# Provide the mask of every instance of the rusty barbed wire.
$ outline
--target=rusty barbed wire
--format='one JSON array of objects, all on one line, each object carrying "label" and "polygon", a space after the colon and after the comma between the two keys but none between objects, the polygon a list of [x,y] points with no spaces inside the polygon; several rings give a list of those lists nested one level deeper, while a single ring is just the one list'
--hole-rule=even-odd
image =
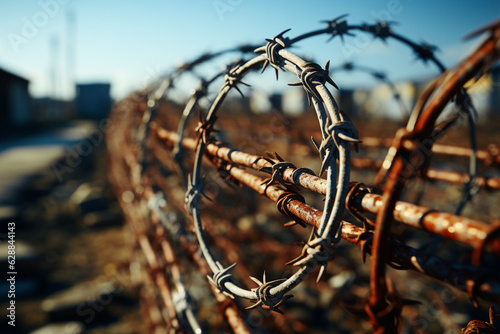
[{"label": "rusty barbed wire", "polygon": [[[226,77],[226,82],[207,113],[205,125],[215,121],[217,111],[230,89],[235,87],[245,73],[264,62],[271,62],[279,68],[285,68],[297,74],[314,104],[326,135],[322,139],[328,143],[335,137],[335,144],[339,157],[340,167],[339,178],[336,187],[331,180],[335,177],[336,161],[329,158],[334,151],[332,146],[325,147],[323,163],[328,172],[327,177],[329,187],[326,197],[324,214],[317,233],[310,240],[306,246],[314,250],[302,259],[298,264],[302,265],[299,270],[287,279],[283,279],[266,282],[265,276],[262,282],[258,281],[259,287],[250,291],[240,288],[232,282],[232,276],[229,272],[235,264],[225,268],[214,258],[206,243],[201,222],[197,200],[202,194],[201,190],[202,182],[200,174],[202,157],[207,143],[203,139],[205,134],[211,127],[203,128],[198,139],[193,173],[189,181],[188,190],[186,194],[186,204],[193,218],[197,236],[201,250],[215,275],[210,279],[217,289],[231,296],[235,295],[247,299],[256,301],[255,306],[262,306],[267,309],[280,312],[279,307],[289,296],[285,294],[298,284],[320,263],[322,268],[318,276],[318,281],[326,266],[327,261],[323,260],[326,253],[329,259],[333,254],[332,245],[339,241],[330,234],[337,235],[340,228],[340,217],[343,207],[339,203],[343,202],[346,195],[349,170],[348,164],[349,152],[348,139],[356,140],[343,133],[335,134],[336,127],[344,125],[343,130],[349,130],[348,124],[344,121],[332,96],[324,87],[325,82],[335,83],[329,79],[327,70],[323,70],[317,65],[307,62],[281,47],[277,52],[280,58],[279,62],[274,54],[271,60],[267,54],[263,54],[233,68]],[[330,121],[334,126],[327,128],[327,111]],[[283,35],[280,34],[267,43],[273,43]],[[336,195],[332,198],[333,188],[337,188]],[[263,51],[257,48],[256,52]]]},{"label": "rusty barbed wire", "polygon": [[[471,277],[473,282],[475,277],[479,277],[482,273],[472,268],[466,268],[463,266],[455,266],[449,262],[401,244],[395,240],[390,240],[391,248],[395,251],[388,262],[396,268],[405,270],[411,269],[452,284],[465,292],[468,290],[467,281],[464,277]],[[274,201],[278,201],[281,195],[287,191],[274,187],[266,187],[263,183],[261,178],[250,174],[235,166],[231,167],[227,166],[228,172],[236,179],[253,189],[258,193],[264,195]],[[289,210],[304,222],[313,226],[319,226],[322,213],[299,200],[294,200],[288,203]],[[345,240],[362,247],[369,255],[371,250],[371,245],[363,241],[363,234],[367,232],[360,227],[344,221],[342,236]],[[489,283],[491,287],[485,288],[485,291],[498,291],[498,278],[496,274],[490,273]],[[500,296],[494,292],[495,296],[485,294],[483,297],[490,298],[495,302],[499,300]],[[449,276],[442,276],[447,272]],[[459,284],[457,280],[461,280]]]},{"label": "rusty barbed wire", "polygon": [[494,323],[494,318],[500,318],[500,314],[496,314],[493,304],[489,309],[489,322],[478,320],[473,320],[468,323],[466,327],[462,329],[462,334],[482,333],[487,334],[492,333],[490,334],[499,333]]},{"label": "rusty barbed wire", "polygon": [[[491,232],[491,224],[486,223],[452,214],[404,202],[398,200],[393,213],[395,219],[410,226],[456,241],[466,244],[475,249],[479,249],[484,241]],[[212,158],[220,159],[228,163],[225,168],[230,169],[234,166],[242,166],[272,174],[278,183],[286,187],[292,184],[322,195],[326,195],[327,183],[325,179],[315,176],[312,171],[304,169],[298,169],[291,164],[281,161],[245,153],[219,143],[209,143],[206,148],[206,155]],[[381,195],[369,192],[366,188],[362,191],[350,192],[346,199],[346,208],[377,214],[383,204]],[[179,136],[174,132],[158,127],[155,123],[150,130],[167,145],[181,142]],[[181,145],[193,151],[196,147],[196,141],[191,138],[184,138]],[[500,240],[496,240],[491,246],[496,255],[500,257]],[[352,181],[349,187],[353,188],[357,184]],[[281,164],[281,168],[274,167]]]},{"label": "rusty barbed wire", "polygon": [[[385,277],[385,259],[387,258],[389,249],[386,243],[389,237],[391,224],[393,219],[392,213],[397,200],[401,194],[407,179],[420,170],[426,170],[428,156],[419,161],[413,161],[409,160],[412,150],[404,149],[403,142],[410,142],[417,148],[422,146],[426,140],[432,140],[426,144],[433,144],[432,137],[436,121],[446,105],[455,95],[460,94],[463,86],[467,81],[486,70],[485,66],[491,62],[491,58],[498,59],[500,52],[500,28],[494,27],[490,36],[476,51],[453,72],[452,76],[448,80],[444,74],[435,82],[444,85],[441,89],[431,100],[422,112],[418,111],[418,118],[410,118],[407,128],[399,130],[394,140],[395,144],[389,151],[388,156],[384,162],[383,167],[388,172],[387,179],[384,185],[383,204],[377,215],[373,243],[374,251],[372,257],[370,279],[370,298],[366,308],[367,312],[372,315],[371,320],[376,332],[396,331],[395,325],[398,321],[393,313],[385,311],[391,305],[386,301],[387,289]],[[438,85],[432,85],[427,92],[434,91]],[[427,100],[430,94],[426,92],[421,99]],[[424,103],[417,103],[416,111]],[[405,172],[406,167],[409,171]]]},{"label": "rusty barbed wire", "polygon": [[[237,333],[250,333],[250,327],[241,314],[242,308],[256,308],[283,313],[282,307],[293,296],[288,294],[318,268],[317,283],[322,278],[329,264],[337,254],[341,238],[361,247],[361,260],[371,254],[369,298],[358,312],[367,316],[376,333],[396,332],[401,324],[402,307],[413,303],[404,299],[385,278],[386,265],[399,270],[412,270],[454,286],[468,294],[476,307],[479,297],[496,303],[500,302],[500,279],[497,273],[484,267],[482,261],[486,253],[500,257],[500,229],[495,225],[459,216],[461,211],[480,186],[500,190],[499,178],[478,176],[477,161],[493,166],[498,165],[498,149],[478,150],[475,137],[474,108],[463,86],[468,80],[480,74],[498,58],[500,34],[497,26],[489,27],[492,36],[458,69],[447,72],[435,55],[436,48],[426,43],[416,43],[394,32],[390,21],[372,24],[348,25],[344,15],[326,22],[328,27],[292,38],[285,36],[290,29],[281,32],[262,46],[245,46],[204,54],[178,67],[124,103],[124,108],[113,116],[119,123],[107,134],[110,151],[110,174],[129,224],[144,257],[150,284],[154,284],[162,302],[163,324],[176,332],[203,332],[203,324],[199,322],[183,277],[185,273],[176,255],[182,250],[206,280],[229,326]],[[368,33],[384,42],[390,38],[408,45],[420,61],[433,63],[443,74],[420,99],[410,115],[406,128],[399,130],[394,139],[381,143],[391,148],[384,162],[351,157],[351,142],[356,149],[360,142],[357,131],[348,115],[341,110],[326,85],[339,89],[330,75],[329,62],[323,67],[289,51],[290,47],[304,39],[321,34],[344,37],[353,36],[355,32]],[[264,72],[269,65],[275,70],[277,80],[280,70],[296,74],[299,81],[288,85],[301,86],[316,114],[321,140],[311,139],[318,152],[320,164],[317,177],[311,169],[297,167],[281,157],[279,152],[266,156],[246,153],[221,142],[215,134],[221,107],[230,91],[235,90],[243,96],[241,86],[246,75],[259,69]],[[277,211],[293,221],[283,225],[287,228],[297,224],[312,227],[299,255],[287,263],[297,268],[292,274],[269,280],[270,274],[249,275],[249,269],[237,270],[236,262],[226,267],[220,259],[219,243],[230,244],[217,236],[205,217],[209,213],[202,199],[212,200],[206,192],[206,178],[214,167],[226,179],[247,187],[275,202]],[[198,66],[228,52],[249,53],[253,51],[258,55],[246,60],[237,60],[209,79],[200,76],[200,85],[192,93],[179,117],[171,118],[169,129],[159,124],[160,109],[175,81]],[[418,173],[432,179],[444,179],[464,185],[464,195],[454,215],[398,200],[408,179]],[[403,224],[471,247],[471,265],[457,264],[409,246],[391,235],[391,226],[394,219]],[[428,168],[430,155],[420,155],[417,161],[411,155],[423,148],[429,152],[470,157],[469,171],[465,174]],[[434,145],[435,140],[462,116],[467,115],[471,149]],[[376,167],[379,171],[374,188],[350,180],[351,167]],[[402,103],[395,87],[381,72],[349,63],[343,66],[344,70],[360,69],[390,86],[395,99]],[[176,223],[165,211],[168,202],[193,223],[195,242],[187,225]],[[436,127],[436,118],[453,97],[460,110]],[[325,197],[322,211],[305,203],[303,188]],[[207,98],[210,87],[223,78],[222,86],[206,111],[200,108],[200,101]],[[190,118],[196,109],[200,109],[198,124],[194,129],[198,138],[184,137]],[[177,187],[185,189],[184,197],[167,184],[166,178],[177,174]],[[232,272],[244,273],[254,286],[239,283]],[[382,144],[367,138],[365,148]],[[236,297],[251,300],[253,304],[240,305]],[[151,317],[150,328],[158,328],[160,321]],[[356,221],[348,221],[343,213],[351,211]],[[288,331],[277,319],[273,317],[276,326]],[[470,331],[480,327],[476,323],[466,328]],[[257,177],[254,173],[266,174],[270,178]],[[437,94],[431,95],[439,86],[444,86]]]}]

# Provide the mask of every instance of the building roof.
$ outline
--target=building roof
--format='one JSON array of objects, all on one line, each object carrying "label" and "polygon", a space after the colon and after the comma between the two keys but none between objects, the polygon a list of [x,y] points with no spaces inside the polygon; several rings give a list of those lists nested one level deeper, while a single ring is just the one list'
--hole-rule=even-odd
[{"label": "building roof", "polygon": [[13,73],[7,71],[1,68],[0,69],[0,80],[7,79],[14,80],[23,81],[28,83],[30,81],[26,79]]}]

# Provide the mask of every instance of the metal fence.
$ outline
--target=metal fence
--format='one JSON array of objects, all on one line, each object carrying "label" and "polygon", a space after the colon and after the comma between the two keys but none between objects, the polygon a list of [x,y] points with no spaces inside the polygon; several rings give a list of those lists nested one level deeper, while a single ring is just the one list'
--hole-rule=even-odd
[{"label": "metal fence", "polygon": [[[473,106],[464,86],[468,81],[485,73],[500,55],[500,25],[496,23],[474,33],[488,35],[475,52],[455,68],[447,70],[435,55],[435,47],[413,41],[396,33],[389,22],[352,25],[342,16],[325,23],[326,27],[290,39],[288,29],[261,46],[243,46],[203,55],[174,69],[144,90],[117,103],[108,126],[107,141],[110,160],[110,175],[129,226],[135,237],[137,256],[144,265],[142,294],[145,319],[151,332],[195,332],[229,330],[238,333],[275,331],[284,332],[309,332],[307,325],[293,308],[307,311],[293,303],[291,292],[301,285],[315,286],[307,276],[316,271],[317,290],[328,290],[322,282],[328,264],[334,264],[342,255],[339,244],[342,239],[361,248],[360,257],[363,261],[370,254],[368,296],[347,308],[358,317],[368,319],[373,331],[379,333],[397,332],[401,327],[403,307],[416,305],[397,292],[387,275],[388,265],[397,270],[418,272],[417,280],[427,276],[463,291],[477,307],[478,299],[494,303],[500,302],[500,274],[482,260],[487,255],[497,259],[500,254],[499,225],[460,216],[462,210],[479,190],[485,188],[492,192],[500,190],[500,178],[478,175],[478,164],[484,164],[497,169],[500,162],[496,150],[477,149]],[[396,41],[408,46],[421,61],[433,64],[441,73],[418,99],[404,126],[389,140],[365,138],[360,142],[355,124],[336,102],[330,90],[338,87],[329,75],[329,62],[323,67],[290,51],[304,39],[319,35],[349,39],[356,34],[370,34],[376,39]],[[298,81],[289,85],[303,87],[320,127],[313,142],[319,156],[319,173],[287,162],[280,152],[272,154],[247,152],[238,149],[223,140],[225,131],[239,131],[220,110],[230,91],[235,90],[242,95],[245,75],[257,70],[263,72],[270,67],[275,71],[277,80],[280,72],[289,71],[297,76]],[[301,226],[310,230],[308,239],[301,243],[301,252],[293,242],[269,240],[260,226],[235,224],[234,203],[244,204],[253,196],[248,189],[275,202],[277,211],[291,220],[283,225],[277,224],[272,228],[296,232]],[[410,181],[418,178],[464,184],[464,193],[455,213],[442,212],[400,200]],[[225,70],[210,78],[200,78],[200,85],[192,94],[181,113],[172,112],[178,107],[168,99],[176,81],[199,66],[227,53],[241,54],[241,59],[228,65]],[[431,252],[408,245],[403,234],[394,234],[395,222],[401,230],[418,229],[438,240],[450,240],[467,248],[470,254],[469,263],[443,258]],[[467,119],[469,126],[470,149],[434,143],[460,119]],[[466,174],[428,167],[435,155],[468,157],[470,168]],[[274,258],[287,258],[291,253],[296,255],[281,269],[279,278],[269,279],[279,271],[271,259],[267,272],[251,272],[249,263]],[[350,156],[360,144],[364,148],[389,147],[384,161]],[[350,179],[353,169],[377,169],[377,175],[369,185]],[[190,297],[202,273],[214,297]],[[475,328],[494,328],[492,308],[489,322],[476,320],[463,330],[470,333]],[[324,200],[322,209],[306,204],[305,192],[318,194]],[[363,68],[377,79],[389,83],[395,99],[400,99],[396,89],[381,72]],[[215,320],[204,314],[203,302],[211,305]],[[443,109],[450,103],[455,105],[455,111],[442,118]],[[222,80],[222,85],[214,98],[208,100],[209,92]],[[283,135],[293,138],[293,129],[281,124]],[[220,195],[225,184],[234,185],[233,190]],[[312,154],[306,142],[297,144]],[[191,118],[197,110],[199,115],[198,123]],[[356,69],[353,64],[346,64],[344,70]],[[263,313],[244,310],[262,308]],[[201,108],[202,101],[209,101],[207,108]],[[333,328],[323,327],[324,332],[333,332]],[[320,317],[310,310],[309,316]],[[215,129],[220,124],[222,135]],[[248,132],[260,130],[252,126]]]}]

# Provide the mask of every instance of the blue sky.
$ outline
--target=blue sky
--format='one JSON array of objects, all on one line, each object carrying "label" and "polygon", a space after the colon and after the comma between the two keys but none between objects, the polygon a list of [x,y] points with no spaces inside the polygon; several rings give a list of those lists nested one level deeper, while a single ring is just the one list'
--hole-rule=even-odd
[{"label": "blue sky", "polygon": [[[70,37],[74,46],[74,77],[77,82],[112,82],[112,95],[118,99],[134,89],[140,88],[157,76],[167,71],[180,62],[192,59],[202,52],[218,50],[245,43],[264,43],[264,38],[269,38],[288,28],[293,29],[286,35],[290,37],[325,27],[318,21],[331,19],[342,14],[349,14],[347,19],[350,24],[372,23],[377,19],[399,22],[393,30],[417,42],[425,42],[439,46],[438,58],[447,66],[453,66],[477,45],[478,40],[465,42],[461,39],[469,32],[500,17],[500,1],[430,1],[404,0],[374,1],[305,1],[219,0],[176,1],[168,0],[144,1],[120,0],[1,0],[0,5],[0,67],[29,78],[31,95],[38,96],[50,95],[53,90],[50,77],[52,64],[57,63],[56,94],[69,97],[67,65],[67,42]],[[334,67],[348,60],[383,71],[394,81],[433,77],[438,71],[432,66],[425,66],[415,61],[410,49],[393,41],[386,43],[364,39],[360,53],[349,54],[338,38],[326,44],[327,36],[318,36],[301,42],[293,51],[302,56],[312,56],[322,65],[329,59]],[[369,86],[375,81],[365,74],[339,74],[333,77],[340,87]],[[75,13],[74,34],[68,33],[67,21],[69,13]],[[211,66],[206,72],[216,71],[229,57]],[[273,90],[276,84],[266,79],[261,84]],[[55,56],[50,47],[50,43],[57,44]],[[346,44],[352,46],[354,42],[347,37]],[[270,71],[267,77],[271,78],[275,75]]]}]

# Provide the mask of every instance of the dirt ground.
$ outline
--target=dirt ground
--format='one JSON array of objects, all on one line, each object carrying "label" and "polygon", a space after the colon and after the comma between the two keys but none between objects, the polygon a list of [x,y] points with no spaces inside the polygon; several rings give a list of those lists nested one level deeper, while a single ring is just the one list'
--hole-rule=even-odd
[{"label": "dirt ground", "polygon": [[[16,223],[17,266],[16,327],[9,326],[5,317],[1,323],[3,333],[27,333],[43,328],[45,333],[143,333],[143,328],[138,300],[139,282],[133,281],[130,272],[132,249],[126,227],[107,179],[106,156],[105,146],[101,145],[76,169],[59,183],[51,169],[43,171],[26,187],[22,202],[18,203],[20,215],[13,219]],[[2,298],[2,308],[8,305]]]}]

